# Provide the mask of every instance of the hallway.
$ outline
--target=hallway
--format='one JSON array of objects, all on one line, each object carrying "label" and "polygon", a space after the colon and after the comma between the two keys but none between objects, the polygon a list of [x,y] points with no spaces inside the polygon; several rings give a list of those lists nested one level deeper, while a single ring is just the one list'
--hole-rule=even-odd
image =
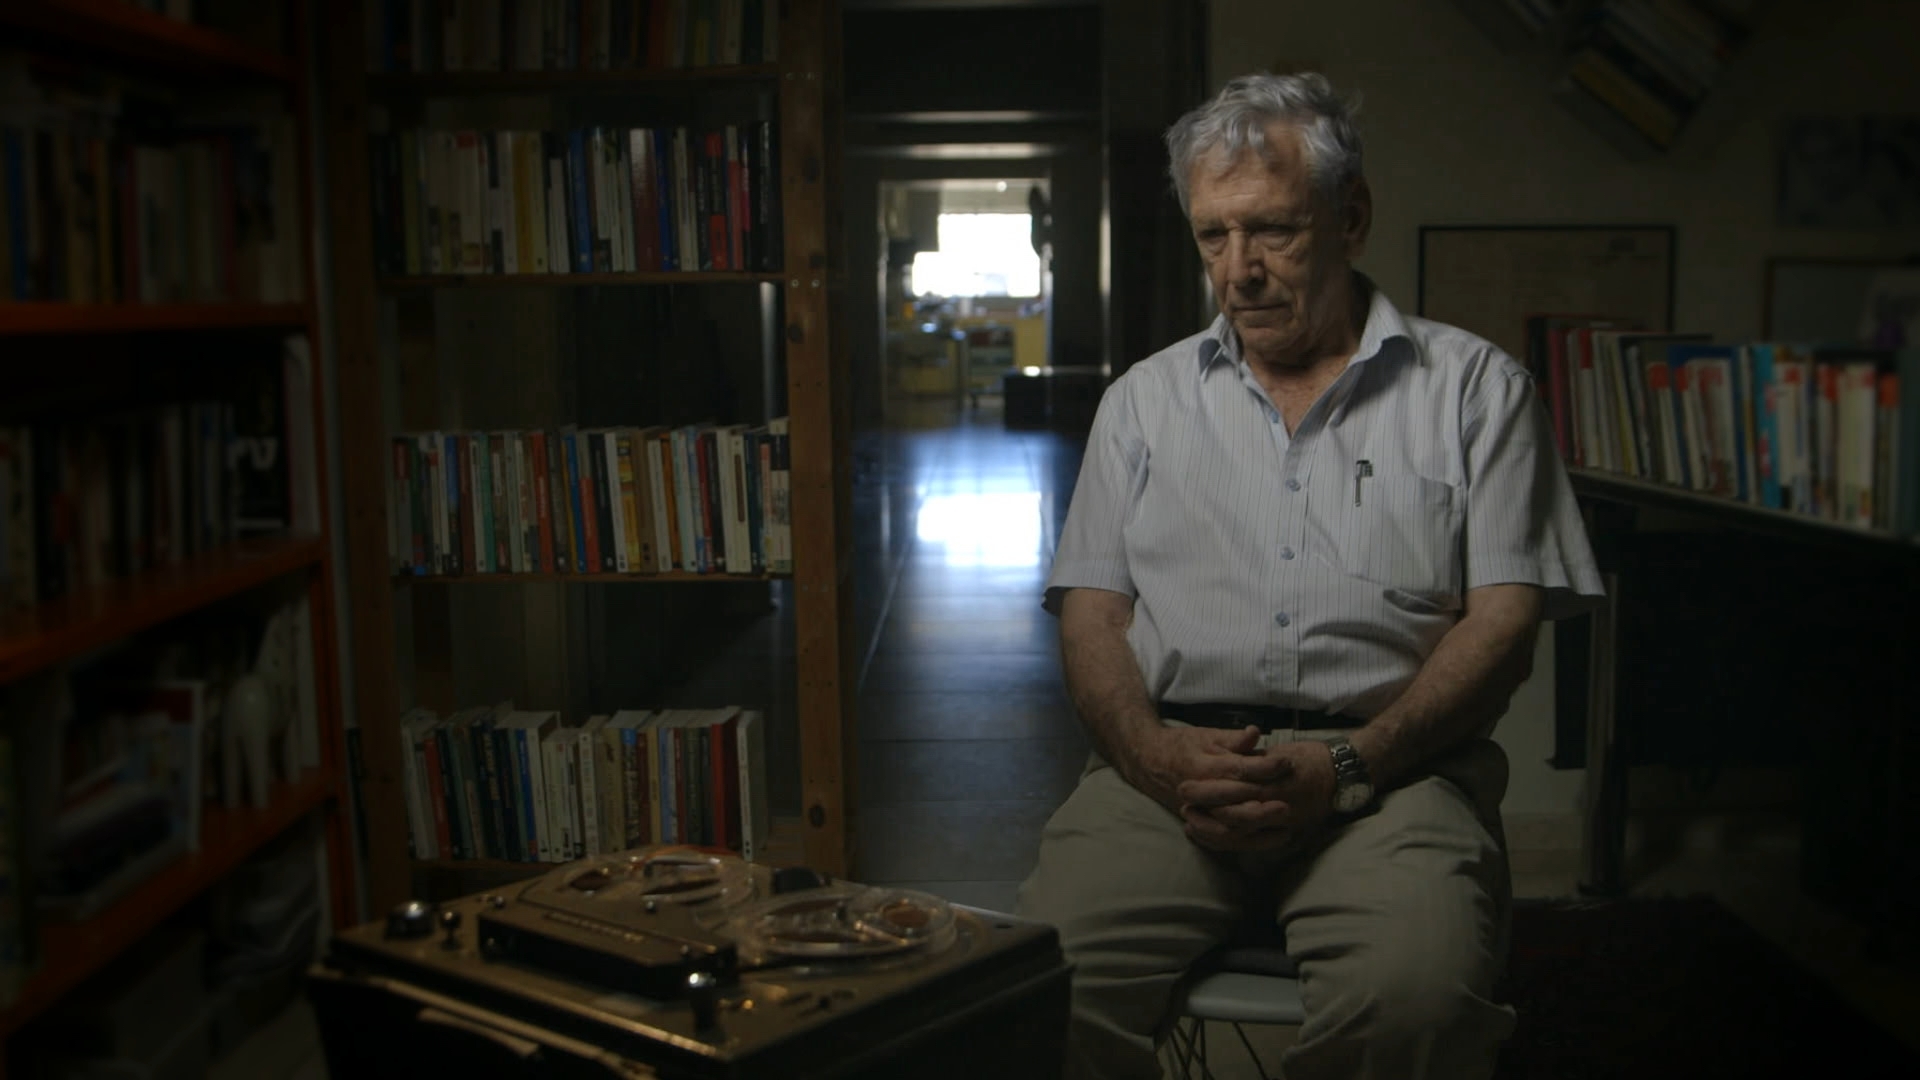
[{"label": "hallway", "polygon": [[900,426],[883,434],[882,465],[856,480],[855,511],[859,536],[878,541],[860,589],[878,609],[878,628],[861,663],[856,874],[864,881],[924,889],[960,903],[1011,911],[1018,884],[1032,867],[1042,825],[1076,781],[1089,747],[1073,715],[1059,673],[1055,619],[1040,608],[1041,592],[1080,463],[1080,439],[1053,431],[1006,431],[995,407],[960,414],[949,404],[897,408]]}]

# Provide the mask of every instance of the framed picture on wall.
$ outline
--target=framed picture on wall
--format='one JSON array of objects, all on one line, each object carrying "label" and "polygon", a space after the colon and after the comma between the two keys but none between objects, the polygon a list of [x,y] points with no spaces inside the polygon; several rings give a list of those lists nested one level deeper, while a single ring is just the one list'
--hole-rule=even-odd
[{"label": "framed picture on wall", "polygon": [[1486,225],[1478,226],[1422,226],[1419,233],[1418,314],[1483,336],[1519,360],[1526,357],[1526,318],[1540,313],[1577,313],[1618,317],[1652,331],[1670,331],[1674,315],[1675,228],[1670,225]]}]

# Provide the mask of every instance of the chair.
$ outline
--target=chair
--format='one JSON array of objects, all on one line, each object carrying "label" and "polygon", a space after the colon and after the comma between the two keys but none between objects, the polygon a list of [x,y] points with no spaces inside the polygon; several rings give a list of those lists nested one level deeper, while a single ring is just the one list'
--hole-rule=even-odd
[{"label": "chair", "polygon": [[1166,1043],[1178,1076],[1185,1080],[1212,1080],[1214,1075],[1208,1065],[1205,1022],[1210,1020],[1230,1023],[1263,1080],[1270,1076],[1243,1029],[1243,1024],[1300,1025],[1306,1018],[1297,968],[1283,948],[1277,945],[1232,945],[1214,951],[1195,965],[1196,976],[1185,991],[1184,1000]]}]

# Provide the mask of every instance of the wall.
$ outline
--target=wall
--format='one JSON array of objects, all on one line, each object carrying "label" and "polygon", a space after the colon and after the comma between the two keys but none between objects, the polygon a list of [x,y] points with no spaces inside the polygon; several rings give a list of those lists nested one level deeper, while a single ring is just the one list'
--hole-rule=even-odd
[{"label": "wall", "polygon": [[[1362,127],[1378,217],[1362,267],[1406,310],[1416,298],[1417,227],[1424,224],[1598,222],[1670,222],[1678,225],[1677,328],[1708,331],[1736,340],[1761,335],[1764,259],[1772,254],[1898,256],[1920,250],[1920,237],[1774,228],[1773,121],[1795,112],[1920,113],[1920,77],[1911,61],[1911,42],[1920,38],[1920,5],[1891,0],[1814,3],[1777,0],[1765,25],[1673,156],[1649,162],[1631,163],[1550,98],[1546,81],[1523,54],[1502,53],[1452,4],[1418,0],[1345,0],[1338,4],[1241,0],[1211,0],[1210,85],[1245,71],[1281,68],[1321,70],[1340,88],[1363,94]],[[1548,770],[1541,761],[1551,749],[1551,641],[1543,641],[1534,682],[1522,690],[1501,730],[1515,767],[1506,807],[1516,814],[1563,814],[1578,806],[1580,774]]]}]

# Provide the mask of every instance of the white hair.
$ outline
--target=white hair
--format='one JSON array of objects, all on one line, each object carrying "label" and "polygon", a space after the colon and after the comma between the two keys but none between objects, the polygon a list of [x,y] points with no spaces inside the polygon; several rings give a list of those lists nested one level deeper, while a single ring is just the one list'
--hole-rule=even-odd
[{"label": "white hair", "polygon": [[1353,120],[1359,102],[1340,96],[1323,75],[1311,73],[1277,76],[1261,73],[1231,79],[1215,98],[1182,117],[1165,134],[1170,157],[1169,172],[1183,213],[1189,210],[1189,185],[1195,165],[1216,156],[1231,164],[1250,151],[1271,162],[1266,129],[1277,122],[1296,130],[1316,192],[1338,206],[1353,182],[1362,177],[1362,144]]}]

